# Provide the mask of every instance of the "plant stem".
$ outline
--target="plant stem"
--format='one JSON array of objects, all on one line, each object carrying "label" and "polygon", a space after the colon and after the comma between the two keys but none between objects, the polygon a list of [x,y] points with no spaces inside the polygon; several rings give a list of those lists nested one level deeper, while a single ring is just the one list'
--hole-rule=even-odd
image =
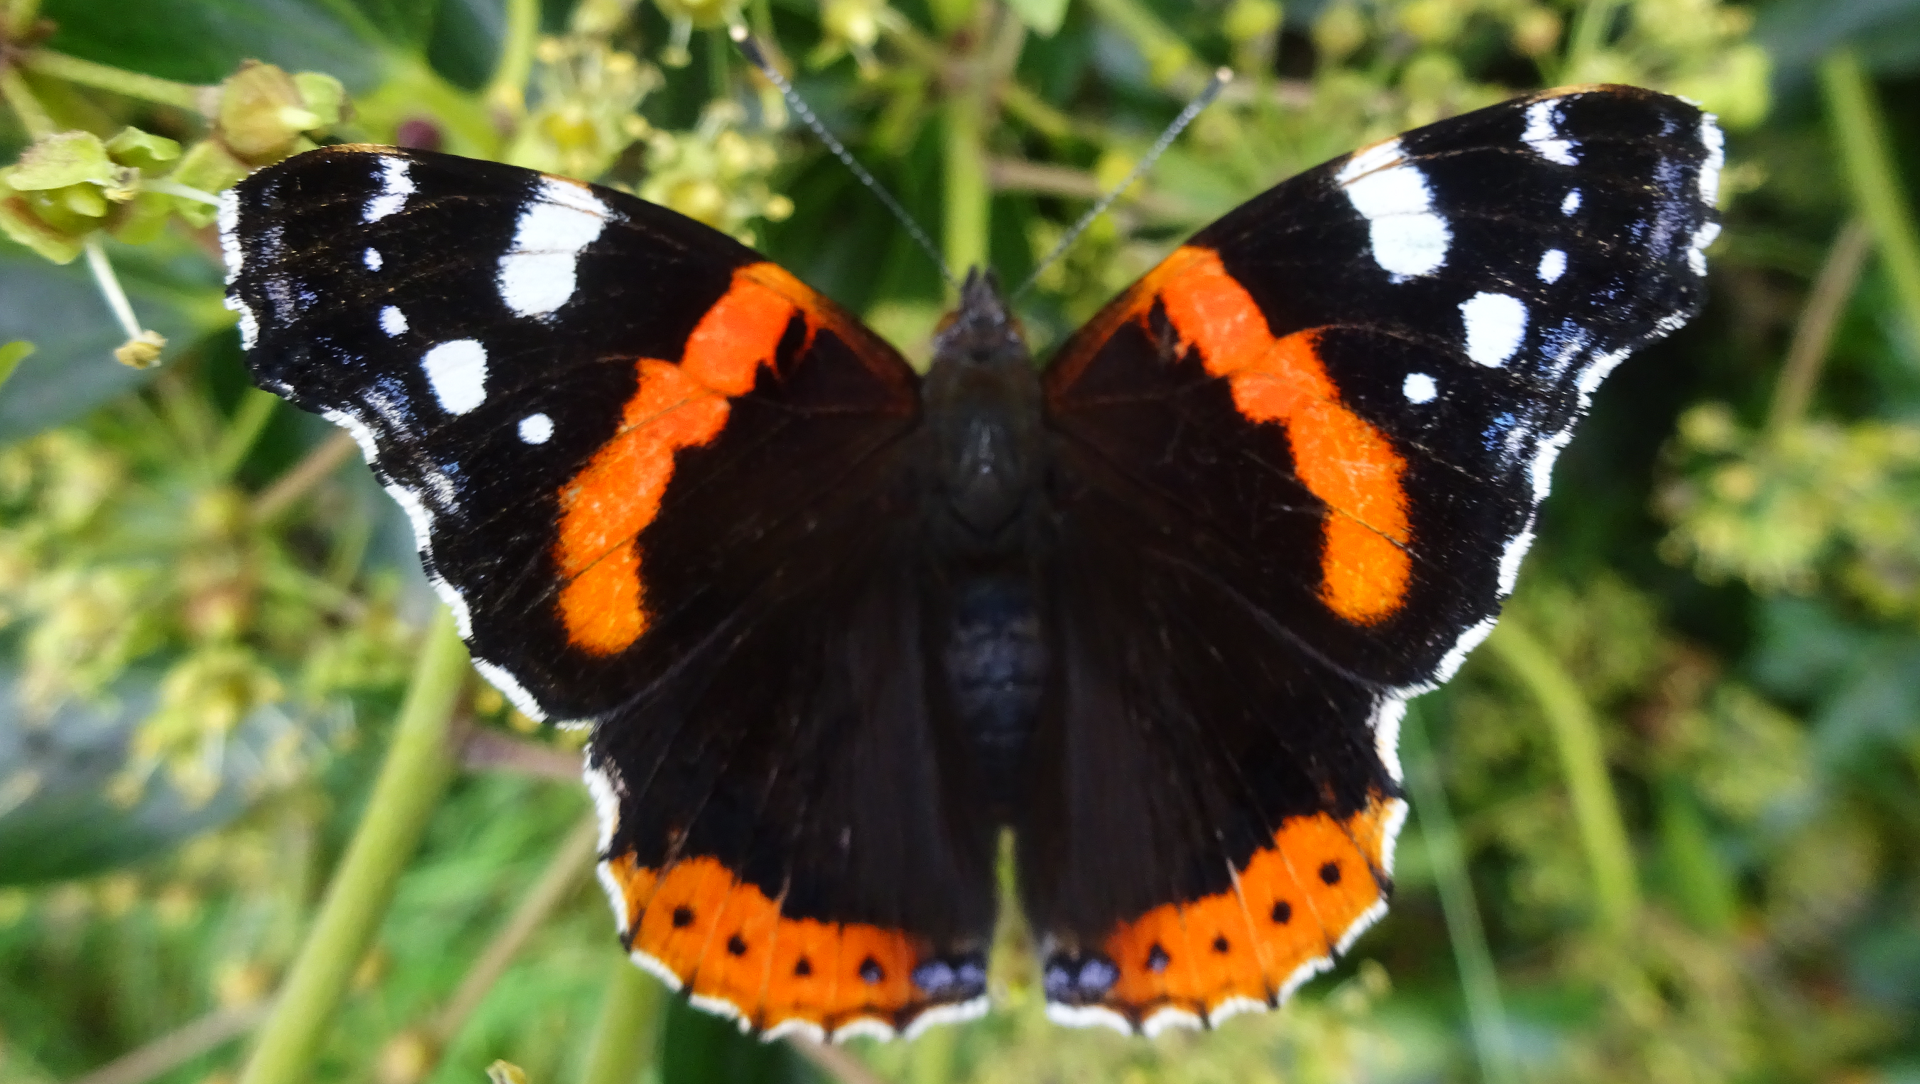
[{"label": "plant stem", "polygon": [[143,329],[110,263],[98,234],[87,236],[83,246],[89,268],[102,295],[128,339],[139,337]]},{"label": "plant stem", "polygon": [[517,119],[525,110],[525,90],[530,79],[532,62],[539,34],[540,0],[506,0],[506,25],[496,69],[485,92],[484,99],[488,106]]},{"label": "plant stem", "polygon": [[1864,222],[1857,216],[1846,223],[1830,249],[1803,311],[1775,389],[1767,421],[1768,440],[1776,441],[1802,419],[1830,348],[1833,334],[1862,271],[1873,236]]},{"label": "plant stem", "polygon": [[1158,85],[1182,94],[1191,94],[1205,84],[1210,74],[1199,65],[1187,43],[1139,0],[1089,0],[1089,6],[1134,43],[1148,62],[1151,79]]},{"label": "plant stem", "polygon": [[455,1038],[524,945],[555,908],[567,899],[597,857],[598,819],[589,814],[558,846],[542,873],[479,958],[470,967],[453,996],[435,1018],[432,1027],[436,1050],[442,1050]]},{"label": "plant stem", "polygon": [[57,133],[60,129],[27,84],[19,69],[10,65],[0,65],[0,97],[14,113],[29,136],[35,140],[44,139]]},{"label": "plant stem", "polygon": [[1560,69],[1559,82],[1578,82],[1582,72],[1594,56],[1606,46],[1608,33],[1612,28],[1623,0],[1587,0],[1576,16],[1569,36],[1565,59]]},{"label": "plant stem", "polygon": [[25,53],[20,62],[23,67],[38,74],[138,99],[201,113],[210,88],[168,80],[82,59],[46,49],[35,49]]},{"label": "plant stem", "polygon": [[1852,50],[1838,49],[1821,64],[1820,73],[1830,121],[1842,155],[1857,211],[1867,221],[1911,333],[1920,338],[1920,234],[1896,173],[1884,119],[1864,70]]},{"label": "plant stem", "polygon": [[963,274],[972,268],[987,268],[991,189],[988,183],[984,142],[985,101],[977,54],[964,65],[966,84],[954,90],[944,109],[944,252],[946,265],[956,274]]},{"label": "plant stem", "polygon": [[1640,903],[1640,892],[1630,842],[1606,765],[1598,721],[1574,680],[1556,658],[1512,615],[1503,618],[1486,645],[1535,699],[1553,734],[1581,840],[1594,878],[1599,926],[1616,938],[1626,936]]},{"label": "plant stem", "polygon": [[254,445],[281,401],[277,395],[251,387],[243,394],[242,399],[214,454],[214,476],[223,481],[230,479]]},{"label": "plant stem", "polygon": [[1516,1079],[1514,1050],[1496,970],[1485,937],[1483,924],[1466,864],[1466,858],[1417,705],[1411,705],[1403,721],[1400,735],[1406,751],[1408,791],[1413,799],[1417,822],[1433,871],[1469,1017],[1476,1054],[1484,1080],[1491,1084],[1508,1084]]},{"label": "plant stem", "polygon": [[349,433],[339,430],[310,451],[297,463],[256,498],[250,514],[254,523],[266,525],[357,452],[358,446]]},{"label": "plant stem", "polygon": [[456,750],[449,733],[456,703],[469,669],[466,652],[456,632],[451,613],[440,607],[424,639],[386,757],[352,839],[264,1028],[241,1074],[240,1084],[297,1084],[305,1078],[354,971],[372,941],[391,900],[397,882],[453,776]]},{"label": "plant stem", "polygon": [[247,1005],[215,1010],[114,1060],[75,1080],[71,1084],[142,1084],[246,1034],[255,1027],[266,1014],[266,1005]]},{"label": "plant stem", "polygon": [[615,963],[592,1034],[581,1084],[635,1084],[642,1069],[655,1053],[655,1024],[660,1015],[661,984],[628,960],[620,957]]}]

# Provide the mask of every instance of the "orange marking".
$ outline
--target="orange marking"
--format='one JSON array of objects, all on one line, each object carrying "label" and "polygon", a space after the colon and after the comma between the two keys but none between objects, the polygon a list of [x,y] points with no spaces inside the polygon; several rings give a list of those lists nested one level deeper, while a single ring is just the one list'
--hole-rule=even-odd
[{"label": "orange marking", "polygon": [[737,877],[716,858],[701,856],[675,862],[663,873],[637,866],[629,854],[608,861],[630,918],[631,950],[646,953],[678,977],[691,995],[728,1002],[753,1026],[764,1030],[795,1019],[813,1023],[828,1032],[864,1016],[896,1028],[932,1003],[911,982],[912,969],[932,949],[904,933],[862,923],[830,923],[782,916],[779,901]]},{"label": "orange marking", "polygon": [[1210,249],[1184,245],[1101,313],[1065,349],[1049,382],[1057,389],[1071,384],[1109,338],[1127,321],[1145,321],[1158,300],[1181,339],[1180,349],[1197,348],[1208,373],[1228,380],[1237,410],[1250,420],[1284,425],[1298,479],[1328,507],[1321,557],[1322,599],[1331,609],[1355,624],[1372,624],[1394,613],[1404,600],[1411,571],[1406,495],[1403,483],[1405,462],[1384,434],[1344,405],[1318,353],[1319,329],[1308,329],[1276,339],[1259,307]]},{"label": "orange marking", "polygon": [[1367,809],[1342,823],[1325,814],[1288,819],[1277,831],[1270,846],[1259,849],[1237,873],[1234,887],[1193,901],[1165,904],[1115,928],[1101,945],[1120,972],[1104,1003],[1138,1022],[1166,1007],[1205,1017],[1229,1001],[1241,998],[1273,1005],[1304,966],[1332,956],[1336,942],[1384,898],[1376,872],[1382,866],[1389,815],[1399,801],[1376,795]]},{"label": "orange marking", "polygon": [[[604,657],[628,649],[645,633],[649,621],[636,537],[656,518],[680,449],[707,444],[723,430],[730,413],[730,400],[752,391],[762,366],[772,367],[780,343],[796,314],[804,317],[807,347],[821,327],[833,330],[883,378],[905,369],[872,359],[873,352],[886,350],[840,309],[773,264],[761,262],[736,269],[729,290],[708,310],[689,335],[678,364],[651,358],[637,359],[639,386],[624,408],[619,431],[561,491],[560,531],[554,554],[564,581],[557,603],[571,645]],[[893,391],[910,397],[904,386]]]}]

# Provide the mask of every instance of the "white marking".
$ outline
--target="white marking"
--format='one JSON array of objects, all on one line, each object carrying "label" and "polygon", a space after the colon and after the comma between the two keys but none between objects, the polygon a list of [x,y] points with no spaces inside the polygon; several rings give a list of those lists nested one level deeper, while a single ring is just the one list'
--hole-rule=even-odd
[{"label": "white marking", "polygon": [[1488,367],[1501,367],[1518,351],[1524,338],[1528,320],[1527,308],[1519,299],[1505,294],[1481,292],[1459,306],[1465,329],[1466,352],[1473,361]]},{"label": "white marking", "polygon": [[383,265],[383,258],[378,250],[372,247],[367,247],[363,252],[363,263],[369,272],[379,272]]},{"label": "white marking", "polygon": [[1702,117],[1700,128],[1700,139],[1709,152],[1699,172],[1699,190],[1704,201],[1711,206],[1717,204],[1720,175],[1725,162],[1724,137],[1713,114],[1707,114]]},{"label": "white marking", "polygon": [[546,413],[536,413],[522,418],[518,425],[518,435],[525,443],[537,445],[546,443],[555,431],[552,419]]},{"label": "white marking", "polygon": [[407,515],[416,536],[417,548],[423,557],[429,556],[432,525],[432,516],[415,491],[395,483],[385,487],[390,496],[399,504]]},{"label": "white marking", "polygon": [[[472,665],[485,679],[504,695],[527,717],[538,722],[547,721],[547,715],[534,698],[512,675],[497,665],[480,658],[473,658]],[[557,725],[568,725],[565,721]]]},{"label": "white marking", "polygon": [[842,1043],[848,1039],[863,1036],[885,1041],[895,1037],[896,1031],[892,1026],[879,1019],[871,1017],[858,1017],[835,1029],[830,1037],[834,1043]]},{"label": "white marking", "polygon": [[1548,161],[1570,166],[1579,164],[1574,151],[1577,145],[1574,141],[1560,138],[1557,109],[1562,102],[1560,98],[1533,103],[1526,111],[1527,126],[1521,139]]},{"label": "white marking", "polygon": [[1403,394],[1409,402],[1418,405],[1433,401],[1437,396],[1437,386],[1432,376],[1424,373],[1410,373],[1403,382]]},{"label": "white marking", "polygon": [[596,875],[604,894],[608,897],[610,907],[614,914],[617,930],[624,937],[628,928],[627,910],[624,897],[624,890],[613,873],[609,862],[603,861],[596,864]]},{"label": "white marking", "polygon": [[602,856],[607,855],[619,821],[619,791],[622,789],[606,770],[594,767],[590,756],[583,755],[582,776],[594,803],[599,831],[597,849]]},{"label": "white marking", "polygon": [[1562,202],[1561,209],[1563,215],[1572,215],[1580,208],[1582,201],[1581,189],[1576,188],[1571,190]]},{"label": "white marking", "polygon": [[901,1034],[904,1039],[911,1040],[933,1026],[976,1019],[985,1015],[989,1009],[989,999],[985,994],[964,1002],[936,1005],[926,1009],[913,1019]]},{"label": "white marking", "polygon": [[235,282],[241,271],[244,261],[244,252],[238,235],[240,210],[237,190],[229,188],[219,195],[217,220],[226,270],[225,281],[230,285]]},{"label": "white marking", "polygon": [[1549,249],[1542,256],[1537,269],[1538,277],[1544,282],[1550,284],[1557,282],[1565,272],[1567,265],[1567,253],[1560,249]]},{"label": "white marking", "polygon": [[236,296],[229,294],[224,299],[225,307],[238,314],[238,328],[242,342],[243,350],[252,350],[258,341],[259,333],[259,324],[250,307]]},{"label": "white marking", "polygon": [[1721,232],[1720,223],[1709,222],[1700,227],[1693,235],[1687,253],[1689,265],[1696,275],[1704,276],[1707,272],[1707,263],[1704,250],[1711,245]]},{"label": "white marking", "polygon": [[366,462],[370,465],[374,463],[379,453],[371,430],[357,416],[341,411],[327,411],[322,415],[326,420],[347,430],[359,446]]},{"label": "white marking", "polygon": [[659,978],[672,991],[678,992],[683,986],[682,978],[662,961],[643,950],[635,949],[630,952],[630,957],[638,966]]},{"label": "white marking", "polygon": [[1113,1010],[1097,1005],[1081,1006],[1067,1005],[1050,1001],[1045,1004],[1046,1017],[1053,1022],[1064,1026],[1084,1028],[1091,1027],[1108,1027],[1127,1035],[1133,1035],[1136,1031],[1126,1018]]},{"label": "white marking", "polygon": [[1502,599],[1512,594],[1515,586],[1520,565],[1535,539],[1534,526],[1530,523],[1507,543],[1503,551],[1499,566],[1499,593]]},{"label": "white marking", "polygon": [[1263,1001],[1241,995],[1235,995],[1226,998],[1208,1009],[1206,1019],[1208,1027],[1216,1027],[1229,1018],[1244,1013],[1265,1011],[1270,1007]]},{"label": "white marking", "polygon": [[747,1028],[748,1023],[738,1005],[727,999],[694,993],[688,995],[689,1003],[695,1008],[729,1021],[740,1020],[743,1033]]},{"label": "white marking", "polygon": [[439,344],[428,351],[421,360],[421,366],[441,407],[449,413],[457,415],[469,412],[484,402],[487,373],[486,350],[476,339],[462,339]]},{"label": "white marking", "polygon": [[1203,1026],[1203,1020],[1199,1015],[1187,1009],[1170,1006],[1166,1006],[1152,1013],[1143,1021],[1140,1031],[1149,1038],[1153,1038],[1173,1028],[1197,1030]]},{"label": "white marking", "polygon": [[403,312],[397,306],[387,305],[382,308],[379,315],[379,322],[382,329],[388,336],[398,336],[406,332],[409,328],[408,322]]},{"label": "white marking", "polygon": [[1399,737],[1407,709],[1407,700],[1402,696],[1388,692],[1376,708],[1369,724],[1375,739],[1376,753],[1395,783],[1403,780],[1403,771],[1398,752]]},{"label": "white marking", "polygon": [[1386,820],[1383,826],[1381,862],[1381,870],[1391,877],[1393,873],[1398,837],[1406,821],[1410,807],[1403,799],[1388,799],[1388,811]]},{"label": "white marking", "polygon": [[770,1043],[792,1035],[797,1035],[816,1043],[827,1043],[827,1033],[818,1023],[797,1017],[780,1021],[765,1031],[762,1036],[762,1041]]},{"label": "white marking", "polygon": [[1551,472],[1557,457],[1571,439],[1572,430],[1570,426],[1551,437],[1539,442],[1533,462],[1530,468],[1530,477],[1533,487],[1535,504],[1542,503],[1550,492]]},{"label": "white marking", "polygon": [[365,223],[371,223],[400,211],[404,208],[408,196],[415,192],[415,186],[409,175],[411,160],[396,156],[385,156],[380,158],[381,176],[381,190],[379,194],[369,199],[364,208],[363,219]]},{"label": "white marking", "polygon": [[1581,397],[1581,405],[1583,412],[1588,400],[1601,383],[1631,354],[1631,348],[1623,348],[1615,351],[1597,356],[1578,378],[1577,387]]},{"label": "white marking", "polygon": [[612,212],[582,185],[550,178],[543,180],[538,193],[520,213],[511,249],[499,259],[496,285],[501,298],[510,309],[524,317],[546,316],[559,308],[574,294],[578,261],[581,252],[601,234]]},{"label": "white marking", "polygon": [[1497,619],[1493,617],[1488,617],[1467,629],[1457,640],[1454,646],[1442,659],[1436,668],[1435,675],[1428,687],[1433,688],[1445,683],[1455,675],[1471,651],[1482,643],[1493,630]]},{"label": "white marking", "polygon": [[1452,237],[1445,220],[1432,209],[1431,191],[1421,170],[1403,158],[1399,140],[1387,141],[1356,153],[1335,175],[1355,209],[1369,222],[1371,248],[1376,263],[1394,276],[1412,277],[1429,273],[1443,265]]},{"label": "white marking", "polygon": [[[429,572],[429,581],[436,593],[448,607],[456,621],[456,630],[463,642],[472,638],[472,627],[470,611],[465,599],[454,587],[436,573]],[[428,556],[425,542],[422,540],[421,549],[423,560]]]},{"label": "white marking", "polygon": [[1299,987],[1317,975],[1332,969],[1334,959],[1329,955],[1323,955],[1306,961],[1300,965],[1284,980],[1276,994],[1276,999],[1281,1002],[1287,1001]]},{"label": "white marking", "polygon": [[1336,942],[1335,950],[1338,955],[1345,955],[1355,941],[1387,913],[1388,907],[1385,899],[1381,898],[1359,915]]}]

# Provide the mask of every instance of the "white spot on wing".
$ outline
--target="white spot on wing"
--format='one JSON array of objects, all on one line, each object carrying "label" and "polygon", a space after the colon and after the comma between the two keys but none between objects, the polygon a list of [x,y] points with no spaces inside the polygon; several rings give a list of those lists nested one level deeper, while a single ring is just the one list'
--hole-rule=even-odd
[{"label": "white spot on wing", "polygon": [[504,669],[486,660],[477,657],[472,660],[473,668],[514,704],[516,708],[531,719],[537,721],[546,721],[546,713],[528,690]]},{"label": "white spot on wing", "polygon": [[436,345],[423,356],[421,364],[436,398],[444,410],[456,415],[468,412],[484,403],[487,372],[487,357],[485,349],[476,339],[462,339]]},{"label": "white spot on wing", "polygon": [[1389,876],[1393,874],[1397,839],[1404,826],[1410,808],[1404,800],[1395,798],[1387,801],[1388,810],[1382,834],[1381,857],[1381,870]]},{"label": "white spot on wing", "polygon": [[1563,249],[1548,249],[1542,256],[1537,269],[1538,277],[1544,282],[1550,284],[1555,283],[1565,272],[1567,265],[1567,254]]},{"label": "white spot on wing", "polygon": [[511,249],[499,259],[496,285],[502,299],[511,310],[524,317],[544,316],[560,308],[575,292],[578,256],[603,231],[611,211],[584,186],[549,177],[519,215]]},{"label": "white spot on wing", "polygon": [[387,305],[382,308],[379,315],[379,322],[382,329],[388,336],[397,336],[406,332],[410,326],[403,312],[397,306]]},{"label": "white spot on wing", "polygon": [[1469,653],[1481,644],[1493,630],[1497,619],[1489,616],[1463,632],[1454,645],[1441,660],[1437,667],[1432,683],[1434,687],[1443,684],[1455,675]]},{"label": "white spot on wing", "polygon": [[370,223],[399,212],[404,208],[407,199],[416,189],[409,175],[411,161],[403,157],[389,155],[380,158],[381,178],[381,191],[369,200],[364,208],[363,221]]},{"label": "white spot on wing", "polygon": [[525,443],[537,445],[543,444],[550,439],[554,431],[553,420],[546,413],[536,413],[523,418],[518,425],[518,434]]},{"label": "white spot on wing", "polygon": [[764,1042],[773,1042],[791,1035],[797,1035],[817,1043],[824,1043],[828,1040],[825,1030],[819,1025],[811,1021],[796,1017],[781,1021],[766,1030],[761,1037]]},{"label": "white spot on wing", "polygon": [[1569,166],[1578,164],[1574,142],[1560,137],[1557,111],[1562,100],[1553,99],[1534,103],[1528,108],[1525,115],[1528,124],[1521,138],[1540,155],[1550,161]]},{"label": "white spot on wing", "polygon": [[1409,277],[1430,273],[1443,265],[1452,237],[1445,220],[1432,209],[1431,191],[1420,168],[1404,160],[1399,140],[1390,140],[1356,153],[1335,175],[1355,209],[1369,221],[1371,251],[1377,264],[1392,275]]},{"label": "white spot on wing", "polygon": [[933,1026],[970,1020],[984,1016],[989,1008],[989,999],[985,994],[967,1001],[933,1006],[921,1012],[906,1028],[902,1033],[903,1038],[911,1040]]},{"label": "white spot on wing", "polygon": [[1702,117],[1700,128],[1700,138],[1708,153],[1702,164],[1699,175],[1699,190],[1704,201],[1713,206],[1717,201],[1720,176],[1724,163],[1724,135],[1718,127],[1715,115],[1707,114]]},{"label": "white spot on wing", "polygon": [[236,296],[229,294],[224,300],[225,307],[238,314],[238,326],[243,348],[250,351],[256,345],[259,335],[259,327],[257,319],[251,309]]},{"label": "white spot on wing", "polygon": [[240,274],[244,261],[244,251],[238,234],[240,209],[237,191],[231,187],[219,195],[217,219],[226,270],[225,281],[231,285]]},{"label": "white spot on wing", "polygon": [[1504,548],[1499,566],[1498,578],[1499,594],[1503,597],[1511,595],[1515,586],[1520,565],[1535,539],[1535,533],[1531,522],[1522,531],[1508,542]]},{"label": "white spot on wing", "polygon": [[1529,472],[1536,504],[1545,500],[1550,490],[1551,472],[1559,454],[1571,439],[1572,429],[1570,427],[1539,443]]},{"label": "white spot on wing", "polygon": [[1375,739],[1376,753],[1394,782],[1399,783],[1403,777],[1398,751],[1399,735],[1407,709],[1406,697],[1388,692],[1376,707],[1369,724]]},{"label": "white spot on wing", "polygon": [[893,1027],[881,1020],[871,1017],[858,1017],[835,1029],[832,1034],[832,1041],[838,1043],[857,1037],[869,1037],[884,1041],[892,1039],[896,1033]]},{"label": "white spot on wing", "polygon": [[1695,274],[1704,276],[1707,271],[1707,263],[1704,250],[1713,243],[1721,231],[1720,223],[1709,222],[1699,228],[1692,236],[1687,253],[1688,264]]},{"label": "white spot on wing", "polygon": [[1519,299],[1505,294],[1481,292],[1459,306],[1465,329],[1466,352],[1473,361],[1488,367],[1498,367],[1505,364],[1519,349],[1524,338],[1528,321],[1527,308]]},{"label": "white spot on wing", "polygon": [[1409,373],[1403,383],[1403,394],[1408,402],[1419,405],[1433,401],[1437,396],[1437,386],[1432,376],[1425,373]]},{"label": "white spot on wing", "polygon": [[1572,215],[1580,208],[1582,200],[1581,190],[1577,188],[1571,190],[1562,202],[1561,209],[1563,215]]},{"label": "white spot on wing", "polygon": [[384,262],[381,254],[376,248],[369,246],[363,250],[363,263],[369,272],[377,272],[381,270]]},{"label": "white spot on wing", "polygon": [[1200,1016],[1186,1009],[1170,1006],[1166,1006],[1152,1013],[1142,1023],[1141,1032],[1149,1038],[1153,1038],[1173,1028],[1197,1030],[1204,1026]]},{"label": "white spot on wing", "polygon": [[1265,1002],[1241,995],[1227,997],[1209,1009],[1207,1015],[1207,1026],[1217,1028],[1224,1020],[1243,1013],[1265,1011],[1268,1007]]}]

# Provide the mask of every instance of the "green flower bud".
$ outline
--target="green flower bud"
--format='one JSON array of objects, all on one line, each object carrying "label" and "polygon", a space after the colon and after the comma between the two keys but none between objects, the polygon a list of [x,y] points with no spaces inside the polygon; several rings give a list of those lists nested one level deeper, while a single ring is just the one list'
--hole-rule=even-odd
[{"label": "green flower bud", "polygon": [[[167,179],[175,183],[206,192],[221,192],[245,177],[250,171],[248,165],[239,159],[219,140],[208,139],[190,147]],[[192,225],[201,226],[210,225],[216,214],[215,208],[195,201],[175,200],[177,213]]]},{"label": "green flower bud", "polygon": [[1366,18],[1353,3],[1339,2],[1326,8],[1314,25],[1312,35],[1318,50],[1326,62],[1337,62],[1349,56],[1366,43],[1369,33]]},{"label": "green flower bud", "polygon": [[[294,153],[302,133],[324,127],[326,119],[310,107],[299,83],[277,66],[249,61],[222,84],[216,119],[216,133],[237,158],[253,165],[268,165]],[[327,92],[311,78],[308,83],[324,104]],[[338,98],[334,98],[334,108],[337,115]]]},{"label": "green flower bud", "polygon": [[127,127],[105,144],[105,150],[115,163],[147,173],[156,173],[163,165],[177,160],[181,153],[181,145],[175,140],[145,132],[133,127]]},{"label": "green flower bud", "polygon": [[1278,30],[1283,21],[1283,8],[1276,0],[1235,0],[1224,13],[1223,30],[1228,39],[1236,44],[1265,39]]}]

